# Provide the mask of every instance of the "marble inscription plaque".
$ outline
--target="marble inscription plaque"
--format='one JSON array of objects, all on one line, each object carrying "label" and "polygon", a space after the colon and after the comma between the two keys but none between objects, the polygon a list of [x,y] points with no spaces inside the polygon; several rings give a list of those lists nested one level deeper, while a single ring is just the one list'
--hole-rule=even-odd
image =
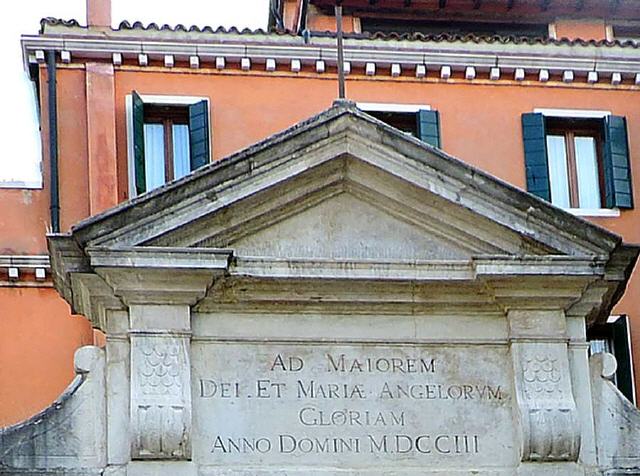
[{"label": "marble inscription plaque", "polygon": [[241,343],[193,343],[194,457],[199,463],[226,466],[300,465],[355,468],[374,465],[385,467],[417,467],[434,464],[450,466],[494,466],[514,463],[515,457],[512,409],[513,389],[507,350],[497,347],[352,345]]}]

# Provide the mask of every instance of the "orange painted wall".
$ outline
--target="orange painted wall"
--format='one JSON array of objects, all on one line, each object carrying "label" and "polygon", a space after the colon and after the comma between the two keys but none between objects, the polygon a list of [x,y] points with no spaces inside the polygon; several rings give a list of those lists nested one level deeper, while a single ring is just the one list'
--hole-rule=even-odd
[{"label": "orange painted wall", "polygon": [[[520,187],[525,187],[524,162],[521,131],[521,114],[539,108],[591,109],[606,110],[627,117],[632,157],[640,157],[640,142],[634,139],[640,135],[640,112],[637,106],[637,91],[602,88],[568,87],[561,85],[540,86],[536,81],[527,85],[504,83],[471,84],[464,81],[365,80],[361,77],[347,81],[347,95],[352,100],[366,102],[381,102],[429,105],[440,112],[442,143],[445,151]],[[180,73],[140,72],[127,70],[116,72],[116,90],[118,158],[121,170],[126,170],[127,145],[124,97],[134,89],[143,94],[190,95],[208,97],[211,101],[213,157],[217,160],[245,147],[329,107],[336,95],[336,83],[332,76],[317,77],[312,75],[298,77],[269,74]],[[606,221],[630,241],[640,241],[640,228],[633,224],[640,216],[640,211],[622,211],[622,217]],[[640,176],[640,159],[633,162],[633,176]],[[636,203],[640,204],[640,185],[635,188]],[[126,174],[120,179],[124,186]]]},{"label": "orange painted wall", "polygon": [[[322,16],[318,15],[318,16],[309,17],[307,23],[308,29],[312,31],[336,31],[336,19],[332,16]],[[345,15],[342,22],[343,31],[346,33],[351,33],[355,31],[355,18],[351,16]]]},{"label": "orange painted wall", "polygon": [[87,151],[89,199],[89,214],[95,215],[118,204],[117,183],[117,164],[112,160],[116,152],[115,131],[114,84],[114,74],[113,65],[102,63],[87,63],[85,67],[86,75],[86,105]]},{"label": "orange painted wall", "polygon": [[73,363],[73,355],[76,348],[93,343],[93,335],[90,324],[83,316],[70,316],[68,305],[59,296],[54,288],[0,287],[0,374],[0,427],[16,423],[36,413],[47,406],[59,396],[74,376]]},{"label": "orange painted wall", "polygon": [[8,255],[17,254],[46,254],[46,246],[45,233],[50,223],[49,214],[49,197],[48,192],[41,189],[1,189],[0,194],[0,254]]},{"label": "orange painted wall", "polygon": [[[0,403],[0,427],[15,423],[41,410],[57,398],[74,376],[73,354],[76,348],[94,342],[91,324],[82,316],[71,316],[69,307],[52,287],[0,287]],[[59,146],[59,182],[62,232],[89,214],[86,118],[85,78],[83,69],[60,69],[57,74]],[[50,229],[50,186],[48,140],[48,105],[46,91],[47,85],[46,68],[41,68],[41,122],[43,142],[43,189],[37,190],[0,189],[0,254],[47,254],[46,234]]]},{"label": "orange painted wall", "polygon": [[[58,124],[59,146],[59,180],[61,219],[61,231],[65,231],[89,214],[89,195],[87,149],[87,131],[85,81],[85,74],[83,70],[59,69],[58,74]],[[49,167],[47,159],[46,171]]]},{"label": "orange painted wall", "polygon": [[557,38],[579,39],[583,39],[587,40],[591,39],[598,40],[606,39],[606,29],[604,20],[595,20],[589,21],[583,20],[561,19],[557,19],[555,23],[556,35]]}]

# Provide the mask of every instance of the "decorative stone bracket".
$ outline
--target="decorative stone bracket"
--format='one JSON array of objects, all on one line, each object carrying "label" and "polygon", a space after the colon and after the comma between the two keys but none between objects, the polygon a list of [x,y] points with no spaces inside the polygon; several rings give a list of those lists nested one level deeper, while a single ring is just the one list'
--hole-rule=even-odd
[{"label": "decorative stone bracket", "polygon": [[580,431],[576,406],[572,393],[566,344],[530,344],[518,343],[512,345],[512,350],[515,368],[516,395],[519,408],[523,433],[522,461],[577,461],[580,445]]},{"label": "decorative stone bracket", "polygon": [[[554,462],[577,461],[579,453],[581,432],[577,412],[576,404],[573,396],[567,343],[560,341],[550,342],[550,337],[543,334],[553,332],[557,336],[564,332],[564,317],[561,312],[518,311],[510,313],[511,345],[517,401],[522,432],[522,462]],[[538,329],[539,335],[531,336],[532,329]]]},{"label": "decorative stone bracket", "polygon": [[[189,313],[189,306],[130,306],[130,317],[132,328],[130,332],[131,348],[131,401],[132,459],[163,459],[186,460],[191,458],[191,444],[190,440],[191,426],[191,383]],[[160,325],[163,329],[157,331]]]}]

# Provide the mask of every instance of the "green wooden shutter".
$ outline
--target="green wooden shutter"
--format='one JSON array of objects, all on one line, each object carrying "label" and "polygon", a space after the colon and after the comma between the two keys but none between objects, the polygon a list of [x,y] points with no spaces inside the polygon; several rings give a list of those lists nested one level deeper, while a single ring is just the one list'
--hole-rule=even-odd
[{"label": "green wooden shutter", "polygon": [[545,121],[544,116],[539,113],[526,113],[522,115],[522,123],[527,191],[547,201],[551,201],[548,162],[546,142]]},{"label": "green wooden shutter", "polygon": [[135,185],[137,195],[144,193],[146,189],[145,160],[144,141],[144,104],[141,98],[135,91],[132,91],[133,134],[134,159]]},{"label": "green wooden shutter", "polygon": [[418,138],[423,141],[435,147],[441,148],[439,116],[438,111],[421,109],[416,114]]},{"label": "green wooden shutter", "polygon": [[616,116],[609,116],[605,121],[604,125],[605,131],[605,139],[603,155],[604,169],[605,193],[605,206],[608,208],[616,207],[623,208],[633,208],[633,200],[629,153],[627,134],[626,121],[624,117]]},{"label": "green wooden shutter", "polygon": [[189,107],[189,124],[190,146],[190,165],[192,171],[209,163],[209,131],[208,108],[207,101],[203,100]]},{"label": "green wooden shutter", "polygon": [[612,324],[613,352],[616,358],[618,364],[616,372],[616,384],[619,390],[631,401],[633,401],[633,373],[631,363],[631,356],[629,350],[631,348],[629,340],[628,319],[626,315],[622,315]]}]

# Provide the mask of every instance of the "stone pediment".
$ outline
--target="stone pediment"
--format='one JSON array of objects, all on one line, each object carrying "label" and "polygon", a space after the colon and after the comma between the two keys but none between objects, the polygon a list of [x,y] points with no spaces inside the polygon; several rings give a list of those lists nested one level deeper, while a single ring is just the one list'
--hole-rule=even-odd
[{"label": "stone pediment", "polygon": [[232,242],[230,246],[238,256],[268,256],[278,258],[381,259],[385,260],[428,259],[461,259],[469,257],[469,253],[465,246],[446,236],[396,217],[349,193],[341,193],[271,226]]},{"label": "stone pediment", "polygon": [[[542,293],[548,276],[575,276],[574,291],[565,294],[565,309],[577,302],[580,295],[590,296],[579,311],[585,315],[604,301],[603,313],[621,292],[638,250],[623,245],[619,237],[478,170],[357,110],[352,104],[343,102],[312,118],[247,149],[74,226],[69,234],[50,237],[54,280],[58,289],[77,310],[91,307],[80,302],[84,295],[100,295],[108,306],[114,289],[118,297],[130,292],[132,271],[142,283],[149,269],[170,268],[184,272],[184,283],[211,283],[210,270],[233,279],[253,278],[333,281],[345,279],[365,281],[428,282],[458,280],[476,283],[467,293],[476,296],[483,285],[479,280],[512,278],[515,288],[521,284],[514,276],[535,276]],[[195,302],[203,297],[202,291],[191,293],[185,288],[178,292]],[[403,291],[409,303],[414,297],[410,287]],[[157,295],[163,295],[164,282],[157,284]],[[207,297],[223,288],[210,286]],[[101,270],[112,269],[108,279]],[[187,270],[199,271],[188,276]]]},{"label": "stone pediment", "polygon": [[[621,242],[618,236],[562,211],[535,197],[498,180],[357,110],[351,103],[340,103],[322,114],[232,156],[78,224],[72,230],[75,241],[82,247],[126,248],[136,246],[193,247],[238,247],[249,253],[271,253],[280,256],[286,243],[295,254],[332,257],[352,255],[412,259],[466,257],[479,254],[604,256],[614,250]],[[282,237],[292,235],[279,243],[265,243]]]},{"label": "stone pediment", "polygon": [[284,258],[405,260],[439,260],[467,259],[476,255],[565,254],[478,215],[430,191],[403,180],[355,155],[341,156],[306,170],[290,179],[261,189],[227,205],[221,210],[207,214],[185,225],[144,241],[142,246],[225,248],[233,249],[236,256]]}]

